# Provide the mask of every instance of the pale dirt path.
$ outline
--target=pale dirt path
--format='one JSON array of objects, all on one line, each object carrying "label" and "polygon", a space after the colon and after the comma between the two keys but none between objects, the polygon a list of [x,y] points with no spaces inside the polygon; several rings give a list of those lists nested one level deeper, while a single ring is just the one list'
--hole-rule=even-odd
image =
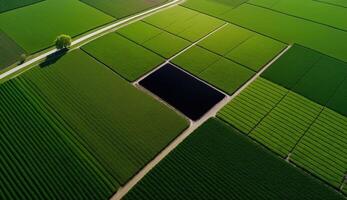
[{"label": "pale dirt path", "polygon": [[[201,118],[197,121],[190,120],[190,126],[165,148],[127,183],[117,191],[117,193],[109,200],[120,200],[151,170],[162,160],[173,150],[191,134],[200,126],[210,118],[216,116],[217,112],[227,104],[238,95],[254,81],[270,66],[278,59],[287,51],[293,46],[289,45],[279,54],[270,62],[257,73],[246,83],[231,96],[227,95],[224,99],[217,104]],[[150,95],[157,99],[159,98],[142,88],[138,84],[139,80],[141,80],[146,77],[154,71],[158,70],[162,65],[145,75],[138,80],[134,82],[134,85],[141,89],[145,91]],[[178,54],[180,54],[186,51],[193,46],[199,42],[197,42],[192,45],[188,47]],[[174,58],[179,55],[175,55],[174,57],[169,59],[165,64]],[[166,103],[159,99],[162,103],[168,104]],[[177,109],[176,112],[181,113]],[[170,107],[174,109],[171,105]],[[219,29],[223,27],[217,28]]]},{"label": "pale dirt path", "polygon": [[[88,40],[112,29],[130,22],[137,19],[138,18],[148,15],[170,6],[176,5],[181,2],[183,1],[181,0],[174,0],[172,1],[167,3],[149,10],[140,13],[125,19],[118,21],[107,26],[75,40],[72,42],[71,46],[77,45]],[[35,63],[44,59],[48,56],[53,54],[59,51],[58,49],[53,49],[36,57],[31,59],[28,61],[9,70],[1,74],[0,75],[0,80],[12,75],[26,68]]]}]

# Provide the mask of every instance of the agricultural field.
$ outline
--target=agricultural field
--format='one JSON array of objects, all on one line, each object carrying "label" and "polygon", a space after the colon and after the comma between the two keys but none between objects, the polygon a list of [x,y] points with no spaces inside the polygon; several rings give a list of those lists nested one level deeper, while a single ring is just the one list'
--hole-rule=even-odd
[{"label": "agricultural field", "polygon": [[19,60],[20,57],[23,52],[24,54],[24,50],[19,46],[10,38],[3,32],[0,29],[0,71],[18,60]]},{"label": "agricultural field", "polygon": [[83,2],[99,10],[100,10],[117,19],[125,17],[142,11],[159,5],[164,3],[168,1],[169,0],[125,0],[127,1],[119,0],[106,0],[102,1],[98,0],[80,0]]},{"label": "agricultural field", "polygon": [[215,119],[210,119],[183,142],[160,163],[130,191],[124,199],[126,200],[141,199],[167,199],[171,197],[175,199],[289,199],[343,199],[343,197],[321,183],[318,182],[298,169],[275,157],[265,150],[242,135],[236,130],[228,126],[219,120]]},{"label": "agricultural field", "polygon": [[137,79],[159,65],[164,62],[164,59],[158,55],[116,33],[111,33],[92,42],[82,47],[83,50],[93,57],[99,61],[103,63],[111,69],[129,81],[133,81]]},{"label": "agricultural field", "polygon": [[42,0],[10,0],[12,1],[4,0],[0,0],[0,13],[15,9],[26,6],[39,2],[44,1]]},{"label": "agricultural field", "polygon": [[[0,0],[0,139],[0,199],[126,199],[184,199],[267,199],[327,199],[347,199],[347,42],[347,5],[344,0],[189,0],[183,1],[159,0]],[[69,36],[60,47],[55,40],[61,33]]]}]

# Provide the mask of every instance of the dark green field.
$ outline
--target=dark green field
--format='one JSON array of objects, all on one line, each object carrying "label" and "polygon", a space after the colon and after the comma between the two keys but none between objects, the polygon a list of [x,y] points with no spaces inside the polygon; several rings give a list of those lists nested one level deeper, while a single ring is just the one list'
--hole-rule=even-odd
[{"label": "dark green field", "polygon": [[203,125],[181,144],[171,153],[139,183],[132,189],[124,199],[126,200],[143,199],[159,200],[164,199],[170,200],[177,199],[183,200],[200,199],[204,200],[213,199],[262,199],[266,200],[271,199],[278,199],[323,200],[344,199],[339,194],[282,160],[272,155],[266,150],[255,144],[235,130],[217,119],[211,119]]},{"label": "dark green field", "polygon": [[30,5],[45,0],[0,0],[0,13],[8,11],[14,9]]},{"label": "dark green field", "polygon": [[10,38],[3,32],[0,29],[0,70],[1,70],[14,63],[19,60],[21,54],[24,53],[24,50],[19,46]]}]

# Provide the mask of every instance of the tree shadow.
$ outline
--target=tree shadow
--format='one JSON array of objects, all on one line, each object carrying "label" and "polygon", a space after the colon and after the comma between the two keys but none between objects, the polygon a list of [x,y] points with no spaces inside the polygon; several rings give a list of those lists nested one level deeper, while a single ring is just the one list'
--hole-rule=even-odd
[{"label": "tree shadow", "polygon": [[62,49],[46,57],[46,59],[40,64],[38,65],[42,68],[48,67],[49,66],[55,63],[65,55],[68,51],[68,49],[66,48],[64,49]]}]

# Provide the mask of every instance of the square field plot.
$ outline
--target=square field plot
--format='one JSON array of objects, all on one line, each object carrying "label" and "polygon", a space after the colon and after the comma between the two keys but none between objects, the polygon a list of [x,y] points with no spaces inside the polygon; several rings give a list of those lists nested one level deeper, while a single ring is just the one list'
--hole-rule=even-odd
[{"label": "square field plot", "polygon": [[129,39],[162,56],[162,57],[169,58],[173,56],[180,51],[191,44],[190,42],[186,40],[167,32],[142,21],[139,21],[123,28],[122,28],[116,32],[120,34]]},{"label": "square field plot", "polygon": [[163,58],[156,54],[135,43],[116,33],[111,33],[96,40],[82,47],[82,49],[95,58],[126,79],[130,81],[134,81],[144,74],[156,67],[160,65],[164,60]]},{"label": "square field plot", "polygon": [[166,101],[181,112],[193,120],[197,120],[203,116],[203,115],[226,96],[214,89],[183,71],[170,64],[167,64],[150,75],[140,82],[140,86],[141,85],[162,99]]},{"label": "square field plot", "polygon": [[199,43],[198,45],[218,54],[230,59],[245,66],[254,71],[257,71],[263,67],[281,52],[286,46],[285,44],[264,36],[260,35],[256,33],[237,26],[235,25],[229,24],[218,31],[214,33],[204,40]]},{"label": "square field plot", "polygon": [[254,75],[254,72],[230,60],[223,58],[223,57],[198,46],[194,46],[174,59],[173,62],[185,70],[206,81],[229,94],[233,93],[248,80]]},{"label": "square field plot", "polygon": [[180,6],[176,6],[176,7],[157,13],[143,20],[144,21],[155,26],[192,42],[196,41],[225,24],[223,21],[195,11]]}]

